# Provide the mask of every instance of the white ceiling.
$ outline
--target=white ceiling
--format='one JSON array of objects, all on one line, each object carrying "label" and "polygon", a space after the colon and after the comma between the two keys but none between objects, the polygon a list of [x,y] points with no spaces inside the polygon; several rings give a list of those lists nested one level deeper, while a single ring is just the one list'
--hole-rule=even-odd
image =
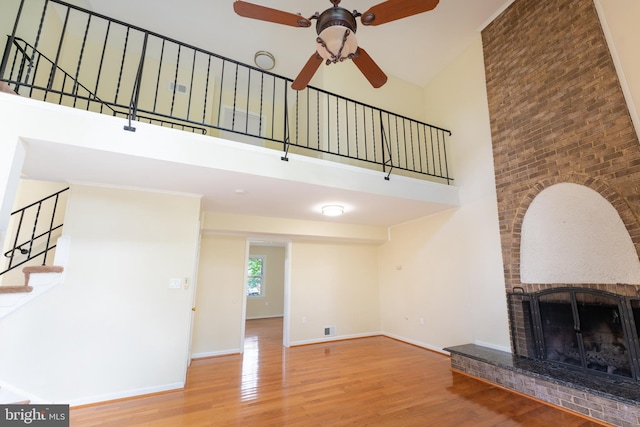
[{"label": "white ceiling", "polygon": [[[272,52],[276,58],[276,66],[273,72],[293,79],[315,49],[315,20],[311,28],[298,28],[239,17],[232,11],[233,0],[123,0],[75,0],[78,4],[95,11],[219,54],[251,64],[256,51],[265,50]],[[378,26],[359,25],[357,35],[359,45],[365,49],[386,73],[423,87],[447,65],[467,48],[482,28],[514,0],[441,0],[439,5],[432,11]],[[331,6],[330,0],[254,0],[253,3],[309,17],[317,11],[321,12]],[[381,2],[374,0],[343,0],[340,5],[346,9],[362,12]],[[350,62],[329,66],[331,72],[340,73],[340,67],[351,67]]]},{"label": "white ceiling", "polygon": [[[330,202],[339,202],[347,206],[350,214],[330,221],[385,226],[395,225],[447,209],[452,206],[425,201],[425,197],[414,198],[355,191],[335,185],[325,185],[326,179],[304,183],[192,167],[140,158],[99,155],[77,149],[48,151],[42,145],[25,165],[27,174],[33,178],[130,186],[204,195],[206,209],[223,212],[313,220],[321,220],[318,211],[320,205]],[[71,0],[75,4],[103,14],[246,63],[251,63],[256,50],[268,50],[275,55],[277,63],[273,73],[294,78],[314,49],[315,28],[295,28],[238,17],[232,10],[232,0],[134,0]],[[375,27],[360,26],[357,33],[359,45],[364,47],[385,72],[423,87],[454,59],[466,49],[482,28],[514,0],[442,0],[434,11]],[[257,4],[309,16],[330,6],[329,0],[255,0]],[[379,1],[343,0],[342,7],[363,12]],[[331,66],[328,72],[339,73],[342,67],[351,67],[350,62]],[[55,156],[65,165],[54,169],[47,167]],[[375,185],[385,185],[385,181],[377,175]],[[168,179],[157,180],[161,175]]]}]

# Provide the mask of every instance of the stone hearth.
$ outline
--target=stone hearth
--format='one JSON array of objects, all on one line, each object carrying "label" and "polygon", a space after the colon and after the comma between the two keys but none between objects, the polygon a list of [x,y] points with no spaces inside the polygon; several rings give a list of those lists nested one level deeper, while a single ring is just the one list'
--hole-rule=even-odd
[{"label": "stone hearth", "polygon": [[451,366],[452,370],[495,384],[499,386],[531,397],[562,409],[616,426],[640,426],[640,388],[636,382],[598,377],[515,356],[509,353],[471,344],[445,348],[451,355]]}]

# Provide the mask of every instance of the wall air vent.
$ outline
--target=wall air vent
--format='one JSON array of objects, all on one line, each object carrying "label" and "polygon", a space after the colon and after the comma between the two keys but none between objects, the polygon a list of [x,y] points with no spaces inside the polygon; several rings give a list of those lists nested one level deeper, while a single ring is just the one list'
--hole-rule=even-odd
[{"label": "wall air vent", "polygon": [[188,86],[183,84],[178,83],[177,86],[174,81],[170,81],[168,86],[169,90],[169,91],[173,92],[175,90],[176,93],[186,94],[188,89]]},{"label": "wall air vent", "polygon": [[324,328],[324,336],[335,336],[336,331],[336,327],[334,326],[329,326]]}]

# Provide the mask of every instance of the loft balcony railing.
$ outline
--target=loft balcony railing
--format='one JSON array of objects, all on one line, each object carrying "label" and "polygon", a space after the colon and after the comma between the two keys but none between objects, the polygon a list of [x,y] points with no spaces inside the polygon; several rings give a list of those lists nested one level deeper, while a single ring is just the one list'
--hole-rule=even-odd
[{"label": "loft balcony railing", "polygon": [[0,30],[5,30],[7,37],[0,65],[0,79],[22,96],[130,119],[126,130],[135,131],[135,120],[264,146],[284,151],[282,159],[287,161],[289,153],[309,155],[382,170],[388,179],[392,171],[449,184],[452,180],[447,163],[446,137],[451,135],[450,131],[313,87],[300,91],[291,90],[292,79],[274,74],[58,0],[4,0],[2,10],[6,17],[15,16],[6,29],[1,26],[9,21],[0,19]]}]

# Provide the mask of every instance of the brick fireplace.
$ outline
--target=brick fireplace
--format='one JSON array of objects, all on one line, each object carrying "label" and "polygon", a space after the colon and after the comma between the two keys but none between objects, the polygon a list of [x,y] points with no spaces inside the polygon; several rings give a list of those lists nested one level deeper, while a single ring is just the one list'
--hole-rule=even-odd
[{"label": "brick fireplace", "polygon": [[[517,0],[482,32],[488,100],[489,104],[504,273],[509,304],[513,355],[523,356],[522,364],[516,360],[491,363],[492,358],[499,359],[505,355],[479,355],[485,350],[476,348],[453,349],[452,366],[457,369],[585,415],[617,425],[640,425],[640,403],[634,390],[640,388],[637,372],[604,379],[594,372],[568,369],[569,373],[561,374],[562,369],[528,366],[546,347],[532,329],[541,323],[531,323],[531,311],[523,301],[542,294],[553,294],[553,289],[581,289],[619,296],[624,304],[639,297],[640,283],[599,282],[595,280],[556,282],[535,282],[524,280],[521,273],[523,223],[528,209],[539,194],[557,184],[571,183],[593,190],[615,209],[630,239],[636,258],[640,251],[640,147],[593,0]],[[589,378],[585,374],[595,373],[595,383],[606,383],[605,391],[590,392]],[[527,369],[534,372],[528,379],[514,380],[514,375],[526,375]],[[617,369],[604,363],[601,370],[613,372]],[[556,356],[568,365],[571,356]],[[556,314],[551,323],[561,323],[561,315]],[[543,310],[548,310],[554,299],[550,300]],[[599,402],[596,406],[587,404],[589,400]],[[629,365],[637,365],[638,361],[630,359]],[[617,387],[618,393],[608,394]]]}]

